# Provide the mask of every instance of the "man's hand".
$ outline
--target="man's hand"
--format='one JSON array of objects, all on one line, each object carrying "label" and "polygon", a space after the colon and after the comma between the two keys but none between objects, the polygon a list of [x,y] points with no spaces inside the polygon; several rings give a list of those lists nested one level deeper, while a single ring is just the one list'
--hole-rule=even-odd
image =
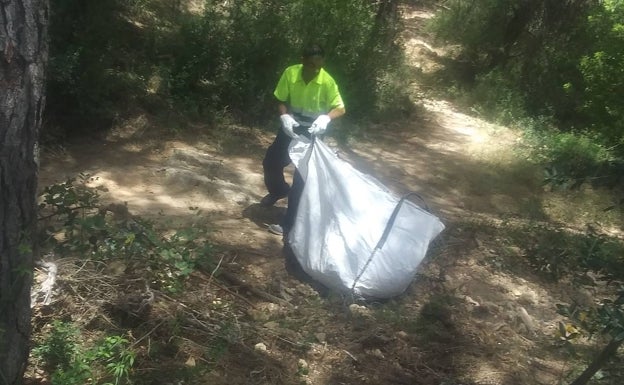
[{"label": "man's hand", "polygon": [[320,115],[313,123],[308,130],[308,132],[314,135],[320,135],[324,133],[326,131],[328,123],[332,120],[331,119],[328,115]]},{"label": "man's hand", "polygon": [[289,137],[293,138],[297,138],[299,136],[298,135],[294,133],[294,127],[298,127],[300,125],[291,115],[287,114],[282,114],[280,117],[282,124],[282,129]]}]

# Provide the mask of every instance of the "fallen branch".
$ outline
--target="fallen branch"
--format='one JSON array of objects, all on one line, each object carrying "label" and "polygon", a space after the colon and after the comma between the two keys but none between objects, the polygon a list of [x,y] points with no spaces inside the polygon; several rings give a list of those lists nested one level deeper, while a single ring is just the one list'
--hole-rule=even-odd
[{"label": "fallen branch", "polygon": [[241,295],[235,292],[223,285],[217,282],[217,280],[213,278],[212,274],[209,279],[208,279],[199,274],[193,274],[191,275],[211,285],[213,285],[226,292],[240,299],[246,303],[256,309],[256,305]]},{"label": "fallen branch", "polygon": [[151,335],[153,333],[162,325],[164,324],[166,320],[162,320],[161,322],[157,324],[157,325],[144,335],[132,343],[131,347],[133,347],[137,346],[139,342],[140,342]]},{"label": "fallen branch", "polygon": [[269,301],[275,303],[288,307],[293,307],[292,304],[283,299],[256,288],[245,282],[231,273],[225,271],[221,271],[220,276],[224,278],[231,283],[241,287],[256,296]]},{"label": "fallen branch", "polygon": [[611,340],[594,359],[591,363],[579,377],[573,381],[570,385],[583,385],[587,384],[596,373],[601,368],[611,359],[616,356],[617,352],[619,348],[624,342],[624,338],[615,337],[611,339]]},{"label": "fallen branch", "polygon": [[344,349],[343,350],[344,354],[345,353],[352,359],[356,362],[358,362],[358,359],[351,353]]}]

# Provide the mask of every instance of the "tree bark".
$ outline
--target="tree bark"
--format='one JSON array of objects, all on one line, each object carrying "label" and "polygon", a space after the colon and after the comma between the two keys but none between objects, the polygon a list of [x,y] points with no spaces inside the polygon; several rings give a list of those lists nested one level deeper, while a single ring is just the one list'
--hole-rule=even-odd
[{"label": "tree bark", "polygon": [[30,331],[30,290],[33,268],[34,233],[36,224],[36,202],[38,166],[37,159],[37,144],[45,98],[44,86],[48,49],[47,36],[48,0],[0,0],[0,384],[7,385],[21,384],[28,359]]},{"label": "tree bark", "polygon": [[377,13],[375,19],[375,23],[372,35],[384,34],[382,41],[385,46],[390,46],[395,38],[395,32],[399,18],[398,0],[381,0],[378,4]]}]

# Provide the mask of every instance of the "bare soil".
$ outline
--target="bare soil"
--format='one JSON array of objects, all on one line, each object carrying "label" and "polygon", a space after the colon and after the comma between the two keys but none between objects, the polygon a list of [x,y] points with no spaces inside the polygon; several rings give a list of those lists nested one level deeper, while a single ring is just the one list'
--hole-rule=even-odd
[{"label": "bare soil", "polygon": [[[90,177],[88,185],[100,189],[104,201],[125,204],[132,215],[153,219],[166,229],[194,225],[210,226],[219,270],[194,273],[184,293],[175,298],[157,292],[151,315],[130,332],[138,350],[136,383],[155,384],[453,384],[514,385],[557,384],[569,374],[572,364],[568,355],[554,346],[555,329],[561,317],[556,314],[555,303],[592,299],[566,282],[549,283],[535,275],[525,261],[522,248],[501,245],[494,229],[516,220],[539,216],[548,219],[538,172],[513,154],[519,140],[512,131],[463,114],[446,101],[427,98],[416,82],[412,87],[419,107],[406,119],[374,128],[370,136],[341,147],[329,141],[355,168],[374,176],[398,194],[417,191],[446,226],[405,294],[383,303],[353,304],[335,293],[328,293],[286,266],[281,237],[270,234],[264,225],[276,222],[285,209],[284,201],[269,209],[257,204],[264,193],[261,160],[274,134],[256,128],[227,124],[214,128],[196,126],[190,134],[165,134],[144,115],[115,129],[105,138],[85,140],[45,153],[41,163],[40,186],[46,186],[86,172]],[[408,24],[404,37],[407,54],[418,71],[435,71],[437,49],[420,32],[420,23],[432,15],[424,10],[406,9],[404,16]],[[198,324],[180,323],[176,332],[169,321],[177,314],[195,314],[199,323],[216,325],[210,334]],[[75,321],[94,320],[106,311],[94,302],[90,305],[94,314],[64,314]],[[39,330],[51,319],[38,312],[34,330]],[[60,262],[59,281],[76,270],[64,270]]]}]

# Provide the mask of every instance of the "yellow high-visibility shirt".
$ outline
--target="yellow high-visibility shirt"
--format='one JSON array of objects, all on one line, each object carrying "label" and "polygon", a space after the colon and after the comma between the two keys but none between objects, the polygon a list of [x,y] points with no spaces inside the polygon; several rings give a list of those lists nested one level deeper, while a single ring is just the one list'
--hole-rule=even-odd
[{"label": "yellow high-visibility shirt", "polygon": [[303,79],[302,74],[303,64],[298,64],[287,67],[284,71],[278,83],[274,92],[274,96],[280,101],[285,103],[298,120],[305,120],[300,123],[313,122],[319,115],[326,114],[331,110],[335,108],[344,108],[344,104],[337,85],[334,79],[322,68],[316,77],[306,84]]}]

